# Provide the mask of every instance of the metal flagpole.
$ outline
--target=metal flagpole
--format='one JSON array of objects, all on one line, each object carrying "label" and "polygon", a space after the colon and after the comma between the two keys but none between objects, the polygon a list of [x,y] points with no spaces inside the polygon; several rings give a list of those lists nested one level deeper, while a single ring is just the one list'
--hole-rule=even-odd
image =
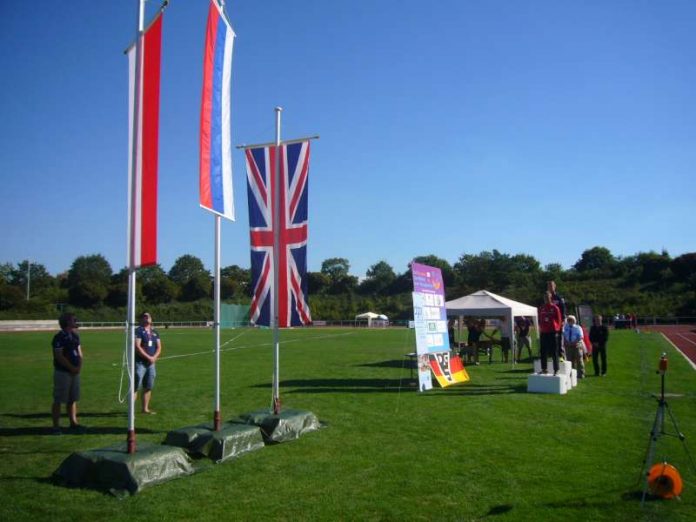
[{"label": "metal flagpole", "polygon": [[280,191],[284,188],[281,187],[280,166],[280,153],[279,148],[281,143],[280,136],[281,115],[282,107],[275,107],[276,115],[275,166],[273,185],[273,224],[274,236],[273,259],[274,272],[273,293],[273,331],[274,353],[273,400],[273,413],[276,414],[280,413],[279,383],[279,267],[280,221]]},{"label": "metal flagpole", "polygon": [[135,396],[135,366],[134,362],[135,356],[135,319],[136,297],[136,270],[134,260],[135,245],[132,243],[135,239],[133,233],[135,205],[134,199],[136,192],[136,177],[139,135],[138,130],[139,124],[141,82],[140,81],[142,62],[142,46],[141,37],[144,27],[145,0],[138,0],[138,18],[136,38],[136,44],[135,84],[133,102],[132,140],[131,175],[129,190],[128,253],[129,273],[128,302],[128,342],[130,387],[129,391],[129,404],[127,442],[127,451],[130,455],[136,452],[135,416],[134,410]]},{"label": "metal flagpole", "polygon": [[214,288],[214,325],[215,347],[215,401],[213,419],[214,431],[220,431],[221,425],[220,402],[220,263],[221,257],[220,253],[221,233],[221,217],[215,214],[215,265]]}]

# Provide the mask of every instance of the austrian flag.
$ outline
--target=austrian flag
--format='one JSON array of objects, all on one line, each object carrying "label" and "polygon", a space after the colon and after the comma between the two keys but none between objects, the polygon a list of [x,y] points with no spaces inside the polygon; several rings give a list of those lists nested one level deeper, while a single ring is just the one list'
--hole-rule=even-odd
[{"label": "austrian flag", "polygon": [[[297,143],[246,149],[246,160],[251,249],[251,262],[253,295],[250,310],[250,321],[257,325],[272,326],[274,291],[278,291],[278,327],[307,325],[312,321],[307,301],[308,178],[310,147],[309,140]],[[278,263],[278,288],[274,290],[274,265]]]},{"label": "austrian flag", "polygon": [[129,67],[129,219],[129,267],[134,268],[157,264],[157,201],[158,169],[158,137],[162,14],[160,13],[152,23],[138,38],[137,42],[128,49]]}]

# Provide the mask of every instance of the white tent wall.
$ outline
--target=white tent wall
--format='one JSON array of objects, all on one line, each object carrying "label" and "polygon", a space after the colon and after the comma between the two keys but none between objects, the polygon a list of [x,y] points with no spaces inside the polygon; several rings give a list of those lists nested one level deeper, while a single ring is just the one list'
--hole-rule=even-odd
[{"label": "white tent wall", "polygon": [[[537,338],[539,338],[538,319],[537,308],[492,293],[485,290],[481,290],[471,294],[446,302],[447,317],[458,317],[460,326],[462,317],[469,316],[486,318],[499,317],[505,317],[507,334],[511,342],[511,348],[514,349],[514,317],[519,316],[532,317]],[[515,359],[513,354],[513,365]]]}]

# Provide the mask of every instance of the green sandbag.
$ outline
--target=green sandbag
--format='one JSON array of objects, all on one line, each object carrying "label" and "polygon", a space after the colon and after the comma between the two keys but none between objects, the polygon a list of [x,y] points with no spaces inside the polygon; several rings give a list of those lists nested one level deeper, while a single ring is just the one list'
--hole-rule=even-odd
[{"label": "green sandbag", "polygon": [[193,455],[208,457],[216,462],[221,462],[248,452],[265,447],[259,427],[239,422],[222,423],[220,431],[214,432],[212,424],[203,424],[170,431],[165,439],[165,444],[182,447]]},{"label": "green sandbag", "polygon": [[292,409],[286,409],[277,414],[269,410],[260,410],[241,415],[240,419],[244,422],[252,425],[259,426],[264,440],[266,444],[279,443],[298,439],[302,434],[320,429],[321,425],[318,419],[312,412]]},{"label": "green sandbag", "polygon": [[78,487],[108,491],[118,496],[137,493],[145,487],[194,473],[190,459],[181,448],[149,443],[138,444],[135,454],[128,454],[126,442],[109,447],[73,453],[65,459],[53,475],[54,480],[59,484],[69,487]]}]

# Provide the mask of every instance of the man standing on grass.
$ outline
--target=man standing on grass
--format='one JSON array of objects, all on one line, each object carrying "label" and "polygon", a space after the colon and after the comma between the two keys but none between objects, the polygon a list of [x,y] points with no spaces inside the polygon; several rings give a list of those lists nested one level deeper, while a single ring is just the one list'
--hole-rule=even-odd
[{"label": "man standing on grass", "polygon": [[547,363],[548,355],[552,356],[554,375],[556,375],[559,369],[559,358],[558,347],[559,343],[558,339],[562,324],[561,313],[560,309],[552,302],[553,297],[551,293],[547,291],[544,296],[545,304],[539,308],[540,349],[542,374],[548,374]]},{"label": "man standing on grass", "polygon": [[146,414],[155,414],[149,406],[156,375],[156,369],[155,364],[161,353],[161,342],[158,332],[152,326],[152,319],[150,314],[146,312],[141,315],[141,325],[136,329],[135,336],[135,371],[136,375],[135,392],[135,397],[137,400],[137,392],[141,387],[143,388],[142,401],[142,412]]},{"label": "man standing on grass", "polygon": [[52,341],[54,376],[54,383],[52,413],[52,419],[53,423],[52,434],[61,435],[60,420],[60,411],[62,403],[66,404],[66,412],[69,418],[71,430],[79,432],[85,430],[79,423],[77,417],[77,403],[80,397],[80,374],[83,360],[79,336],[77,332],[78,326],[77,319],[73,313],[63,313],[59,319],[60,331],[54,337]]},{"label": "man standing on grass", "polygon": [[593,351],[592,356],[595,376],[599,376],[601,371],[601,375],[605,377],[607,370],[607,366],[606,347],[609,336],[609,332],[607,326],[602,323],[602,315],[595,315],[593,318],[593,324],[590,330],[589,337],[592,344]]}]

